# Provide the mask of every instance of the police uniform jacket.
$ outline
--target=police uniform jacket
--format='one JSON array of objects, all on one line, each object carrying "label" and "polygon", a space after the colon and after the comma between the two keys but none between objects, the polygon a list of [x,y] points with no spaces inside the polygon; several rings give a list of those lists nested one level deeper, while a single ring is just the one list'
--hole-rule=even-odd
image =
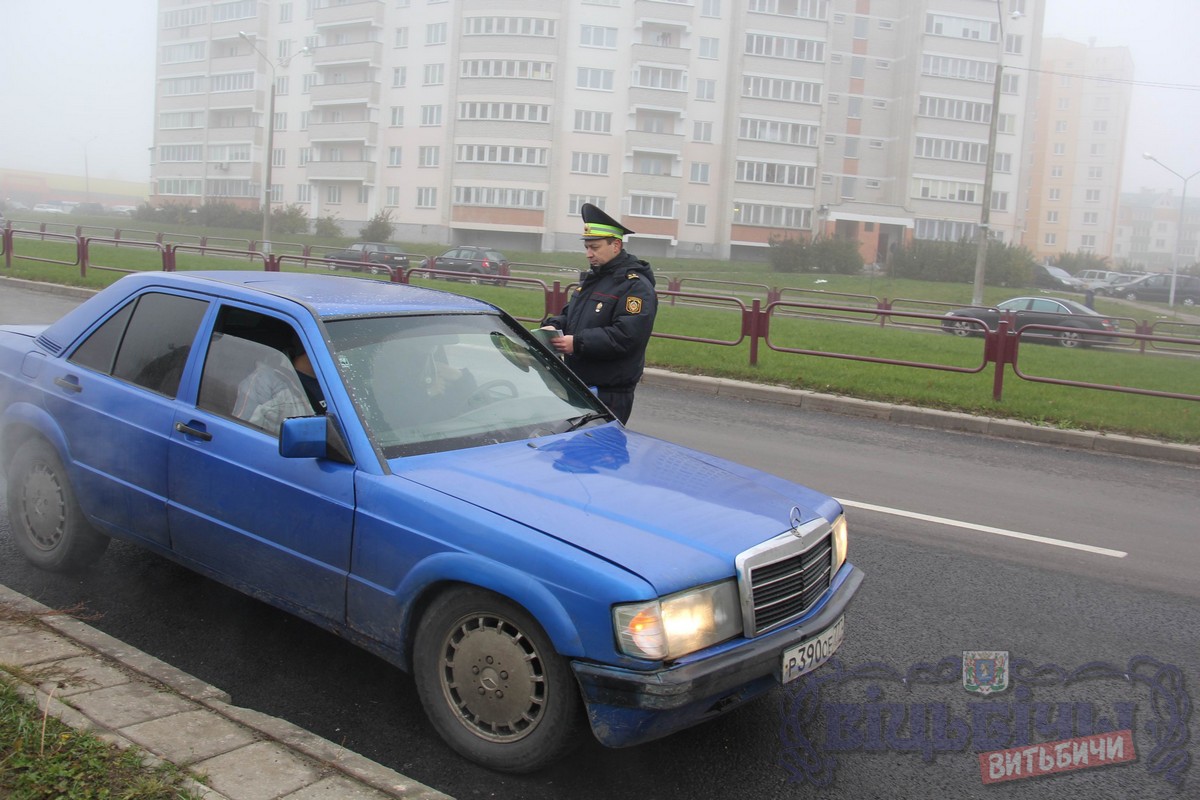
[{"label": "police uniform jacket", "polygon": [[544,324],[551,325],[574,337],[574,353],[565,357],[566,364],[589,385],[604,389],[632,389],[642,377],[645,360],[645,350],[650,338],[657,307],[653,273],[649,264],[623,251],[602,267],[585,273],[580,286],[559,315],[548,317]]}]

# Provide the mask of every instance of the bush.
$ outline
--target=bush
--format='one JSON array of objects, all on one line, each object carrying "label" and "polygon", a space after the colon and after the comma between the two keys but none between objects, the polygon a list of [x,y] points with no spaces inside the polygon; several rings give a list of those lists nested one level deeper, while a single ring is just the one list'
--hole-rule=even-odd
[{"label": "bush", "polygon": [[307,233],[309,224],[307,214],[301,206],[294,204],[290,204],[283,208],[273,208],[271,215],[271,230],[276,233],[297,234]]},{"label": "bush", "polygon": [[367,225],[360,229],[360,236],[363,241],[374,242],[385,242],[389,241],[394,230],[394,225],[391,220],[391,211],[381,211],[371,218]]},{"label": "bush", "polygon": [[330,214],[316,220],[314,228],[314,232],[317,237],[325,239],[338,239],[343,237],[340,225],[336,215]]},{"label": "bush", "polygon": [[772,238],[768,252],[768,262],[773,272],[792,273],[856,274],[862,270],[864,263],[858,249],[858,243],[853,240],[833,238],[819,238],[811,241],[789,238]]},{"label": "bush", "polygon": [[[938,282],[972,283],[979,248],[975,241],[964,239],[956,242],[917,240],[905,247],[898,248],[892,257],[892,270],[895,277]],[[1031,279],[1034,260],[1032,254],[1024,248],[993,241],[988,243],[985,277],[985,284],[997,286],[1026,286]]]}]

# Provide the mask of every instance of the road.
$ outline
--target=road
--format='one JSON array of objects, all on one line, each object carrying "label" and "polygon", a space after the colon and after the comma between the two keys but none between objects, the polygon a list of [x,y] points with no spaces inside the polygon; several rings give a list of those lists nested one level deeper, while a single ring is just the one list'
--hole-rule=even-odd
[{"label": "road", "polygon": [[[868,577],[848,617],[847,640],[821,680],[782,689],[710,723],[640,748],[614,752],[586,742],[568,762],[530,777],[499,776],[463,763],[440,744],[419,710],[409,678],[336,638],[131,546],[116,542],[96,569],[75,578],[40,573],[24,565],[0,526],[0,581],[51,606],[85,606],[94,616],[90,623],[231,693],[234,702],[288,719],[458,798],[773,798],[976,797],[1055,798],[1182,797],[1197,792],[1188,692],[1197,684],[1198,568],[1200,564],[1200,469],[1086,453],[643,387],[631,423],[633,428],[728,456],[816,487],[846,501],[851,528],[851,558]],[[1028,747],[1101,731],[1100,716],[1131,729],[1136,761],[1098,766],[1128,755],[1110,735],[1079,771],[990,785],[984,780],[1058,757],[1052,747],[1035,752]],[[1013,686],[986,698],[965,691],[957,664],[964,651],[1007,651]],[[1019,750],[994,763],[978,751]],[[0,320],[9,321],[7,300],[0,297]]]}]

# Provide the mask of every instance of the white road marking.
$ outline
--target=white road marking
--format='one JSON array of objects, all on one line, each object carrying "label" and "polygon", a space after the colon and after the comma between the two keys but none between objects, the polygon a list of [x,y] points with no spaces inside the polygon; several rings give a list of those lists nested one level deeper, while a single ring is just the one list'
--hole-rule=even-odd
[{"label": "white road marking", "polygon": [[843,506],[897,516],[985,533],[1028,541],[1115,558],[1123,558],[1127,556],[1127,552],[1099,547],[993,527],[881,506],[842,499],[838,499]]}]

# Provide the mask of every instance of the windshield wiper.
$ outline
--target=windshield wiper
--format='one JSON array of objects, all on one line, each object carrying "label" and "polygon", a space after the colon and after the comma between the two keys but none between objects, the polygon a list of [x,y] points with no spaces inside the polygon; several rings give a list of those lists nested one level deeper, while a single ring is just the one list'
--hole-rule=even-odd
[{"label": "windshield wiper", "polygon": [[566,432],[574,431],[591,422],[600,419],[607,419],[607,414],[596,412],[590,412],[581,416],[569,418],[565,421],[570,424]]}]

